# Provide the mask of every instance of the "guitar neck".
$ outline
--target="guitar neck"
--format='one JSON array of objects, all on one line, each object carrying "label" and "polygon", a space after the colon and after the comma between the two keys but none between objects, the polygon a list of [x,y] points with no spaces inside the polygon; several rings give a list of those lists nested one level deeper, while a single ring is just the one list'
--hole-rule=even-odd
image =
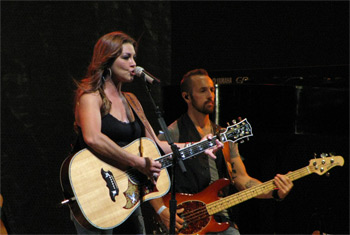
[{"label": "guitar neck", "polygon": [[[196,143],[192,145],[179,150],[180,156],[182,160],[185,160],[192,157],[204,152],[207,149],[214,147],[217,139],[223,143],[229,141],[234,143],[248,137],[253,135],[252,133],[252,129],[248,121],[245,119],[240,122],[234,125],[227,128],[225,133],[222,133],[214,137],[210,140],[204,140]],[[171,166],[173,161],[173,152],[163,156],[157,159],[162,165],[162,169]]]},{"label": "guitar neck", "polygon": [[[204,140],[182,149],[179,149],[179,153],[182,160],[185,160],[199,154],[204,152],[205,150],[210,148],[216,145],[216,141],[217,137],[214,137],[210,140]],[[172,166],[173,162],[173,153],[169,153],[169,154],[163,156],[155,160],[160,162],[162,166],[162,169],[165,168]],[[220,140],[221,142],[225,142],[226,140],[223,135],[220,135]]]},{"label": "guitar neck", "polygon": [[[262,184],[257,185],[248,189],[244,190],[234,194],[223,198],[214,202],[210,203],[206,205],[209,215],[212,215],[221,211],[248,200],[259,195],[266,193],[272,190],[276,187],[274,183],[274,180],[270,180]],[[288,177],[293,181],[308,175],[312,173],[312,171],[310,171],[309,166],[305,167],[287,174]]]}]

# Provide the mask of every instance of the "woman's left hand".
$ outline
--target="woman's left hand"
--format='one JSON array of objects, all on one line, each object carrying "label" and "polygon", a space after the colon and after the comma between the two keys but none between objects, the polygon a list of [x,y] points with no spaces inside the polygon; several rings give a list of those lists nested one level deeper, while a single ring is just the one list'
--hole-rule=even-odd
[{"label": "woman's left hand", "polygon": [[[211,158],[216,159],[216,158],[215,154],[218,150],[223,148],[224,144],[222,143],[217,139],[216,140],[216,144],[215,146],[204,151],[204,153],[211,157]],[[201,141],[206,140],[210,140],[214,137],[213,136],[212,134],[209,134],[205,136],[201,139]]]}]

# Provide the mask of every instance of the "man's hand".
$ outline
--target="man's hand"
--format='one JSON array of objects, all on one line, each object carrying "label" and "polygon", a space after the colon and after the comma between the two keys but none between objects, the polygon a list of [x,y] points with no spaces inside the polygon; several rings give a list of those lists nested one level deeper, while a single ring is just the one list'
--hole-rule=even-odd
[{"label": "man's hand", "polygon": [[[165,208],[160,214],[160,217],[162,221],[163,225],[164,224],[167,228],[169,232],[170,226],[170,212],[169,208]],[[175,225],[175,231],[178,232],[183,226],[184,220],[177,215],[178,214],[183,212],[184,210],[184,208],[177,210]]]},{"label": "man's hand", "polygon": [[293,186],[293,182],[289,179],[289,177],[285,175],[277,174],[274,178],[274,182],[276,186],[278,189],[278,196],[282,199],[283,199],[288,195],[291,190]]}]

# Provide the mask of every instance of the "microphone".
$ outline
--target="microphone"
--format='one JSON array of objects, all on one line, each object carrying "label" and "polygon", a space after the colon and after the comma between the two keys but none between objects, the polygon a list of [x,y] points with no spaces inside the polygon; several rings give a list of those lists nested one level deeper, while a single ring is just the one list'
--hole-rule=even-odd
[{"label": "microphone", "polygon": [[146,81],[150,84],[155,85],[155,84],[159,84],[160,82],[161,81],[146,71],[141,67],[137,66],[134,71],[136,76],[137,76],[144,79]]}]

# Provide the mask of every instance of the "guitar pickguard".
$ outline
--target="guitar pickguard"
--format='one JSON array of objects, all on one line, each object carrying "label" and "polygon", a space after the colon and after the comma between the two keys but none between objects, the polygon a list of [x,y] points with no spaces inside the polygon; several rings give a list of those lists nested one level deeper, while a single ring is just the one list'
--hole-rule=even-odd
[{"label": "guitar pickguard", "polygon": [[[140,200],[140,198],[144,197],[146,195],[154,192],[158,192],[157,188],[150,180],[144,179],[139,180],[135,180],[135,175],[134,173],[132,180],[129,177],[128,182],[128,187],[126,191],[125,190],[124,195],[126,199],[126,203],[124,207],[126,209],[130,209],[136,205]],[[135,183],[139,181],[139,184]]]},{"label": "guitar pickguard", "polygon": [[138,185],[131,182],[129,178],[128,183],[128,187],[126,191],[125,190],[124,195],[126,199],[126,203],[124,207],[126,209],[130,209],[132,208],[139,202],[140,198],[139,187]]},{"label": "guitar pickguard", "polygon": [[206,209],[205,203],[201,202],[202,201],[190,200],[192,201],[187,201],[182,203],[177,206],[177,210],[178,209],[184,208],[184,210],[180,215],[181,218],[184,219],[184,225],[182,229],[181,228],[180,233],[187,234],[192,234],[196,233],[200,231],[205,227],[207,226],[210,220],[210,217]]}]

